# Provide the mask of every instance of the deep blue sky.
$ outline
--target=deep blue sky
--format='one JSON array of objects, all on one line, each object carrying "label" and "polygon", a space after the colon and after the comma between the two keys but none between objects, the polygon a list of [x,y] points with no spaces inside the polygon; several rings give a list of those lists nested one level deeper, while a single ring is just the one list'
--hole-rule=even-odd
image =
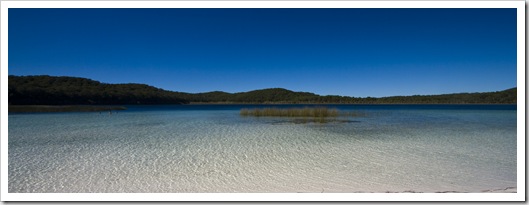
[{"label": "deep blue sky", "polygon": [[360,97],[498,91],[516,86],[516,9],[16,9],[10,8],[8,16],[9,75],[47,75],[84,77],[107,83],[144,83],[168,90],[196,93],[219,90],[230,92],[240,92],[258,89],[280,87],[296,91],[303,91],[326,95],[342,95]]}]

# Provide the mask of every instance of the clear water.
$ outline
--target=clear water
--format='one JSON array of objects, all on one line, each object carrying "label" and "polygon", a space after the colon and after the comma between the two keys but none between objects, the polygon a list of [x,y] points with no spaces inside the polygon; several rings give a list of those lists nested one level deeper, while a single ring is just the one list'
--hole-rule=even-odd
[{"label": "clear water", "polygon": [[265,117],[240,117],[239,110],[243,107],[260,107],[233,105],[186,105],[182,106],[135,106],[115,114],[101,113],[10,114],[8,124],[8,182],[9,192],[58,192],[62,193],[83,192],[97,193],[104,192],[179,192],[407,192],[443,192],[447,191],[468,192],[479,192],[516,186],[516,106],[464,106],[396,105],[334,106],[341,110],[353,110],[365,113],[365,116],[352,118],[350,122],[314,123],[292,123],[290,119]]}]

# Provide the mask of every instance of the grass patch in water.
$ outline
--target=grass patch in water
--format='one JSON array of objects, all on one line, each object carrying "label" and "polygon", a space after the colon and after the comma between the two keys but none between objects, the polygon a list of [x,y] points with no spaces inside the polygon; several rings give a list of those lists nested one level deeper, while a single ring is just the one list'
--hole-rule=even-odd
[{"label": "grass patch in water", "polygon": [[319,107],[292,108],[279,108],[272,107],[268,108],[256,108],[252,109],[244,108],[240,110],[240,115],[246,117],[246,116],[261,117],[278,117],[301,118],[303,122],[315,122],[324,123],[328,122],[335,121],[337,117],[353,117],[362,116],[362,114],[353,112],[342,112],[335,108]]}]

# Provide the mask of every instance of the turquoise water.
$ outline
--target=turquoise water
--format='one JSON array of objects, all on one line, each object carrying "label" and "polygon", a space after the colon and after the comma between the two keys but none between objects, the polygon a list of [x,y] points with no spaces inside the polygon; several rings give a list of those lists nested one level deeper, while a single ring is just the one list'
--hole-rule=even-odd
[{"label": "turquoise water", "polygon": [[106,192],[167,192],[171,193],[192,192],[371,192],[479,192],[516,187],[516,106],[392,105],[334,106],[341,110],[363,113],[362,117],[349,117],[346,122],[316,123],[298,123],[287,118],[255,117],[240,117],[239,110],[244,107],[260,107],[249,105],[187,105],[183,106],[130,106],[129,110],[111,114],[105,113],[10,114],[8,120],[8,192],[58,192],[62,193],[83,192],[95,193]]}]

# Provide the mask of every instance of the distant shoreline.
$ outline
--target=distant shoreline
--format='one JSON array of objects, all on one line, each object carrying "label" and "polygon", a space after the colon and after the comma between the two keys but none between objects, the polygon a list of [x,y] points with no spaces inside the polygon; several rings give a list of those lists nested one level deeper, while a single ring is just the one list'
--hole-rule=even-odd
[{"label": "distant shoreline", "polygon": [[270,88],[234,93],[219,91],[200,93],[189,93],[164,90],[150,85],[133,83],[119,84],[108,84],[85,78],[46,76],[17,76],[9,75],[9,95],[8,104],[13,105],[134,105],[138,104],[145,105],[174,104],[457,104],[515,104],[517,100],[517,87],[495,92],[469,93],[458,93],[431,95],[394,96],[384,97],[360,97],[329,95],[324,96],[309,92],[294,91],[282,88]]},{"label": "distant shoreline", "polygon": [[418,103],[388,103],[384,104],[380,103],[367,104],[343,103],[241,103],[237,102],[229,103],[225,102],[209,103],[192,102],[188,104],[158,104],[136,105],[8,105],[8,111],[10,114],[23,113],[46,113],[69,112],[94,112],[122,110],[127,110],[129,106],[172,106],[176,105],[180,106],[193,105],[266,105],[270,106],[279,105],[298,105],[302,106],[306,105],[311,106],[313,105],[315,106],[350,105],[421,105],[512,105],[518,105],[516,104],[504,104],[500,103],[494,104],[463,103],[457,104],[435,103],[430,104]]},{"label": "distant shoreline", "polygon": [[125,110],[128,109],[124,106],[106,105],[8,105],[8,113],[39,113],[62,112],[93,112],[121,110]]}]

